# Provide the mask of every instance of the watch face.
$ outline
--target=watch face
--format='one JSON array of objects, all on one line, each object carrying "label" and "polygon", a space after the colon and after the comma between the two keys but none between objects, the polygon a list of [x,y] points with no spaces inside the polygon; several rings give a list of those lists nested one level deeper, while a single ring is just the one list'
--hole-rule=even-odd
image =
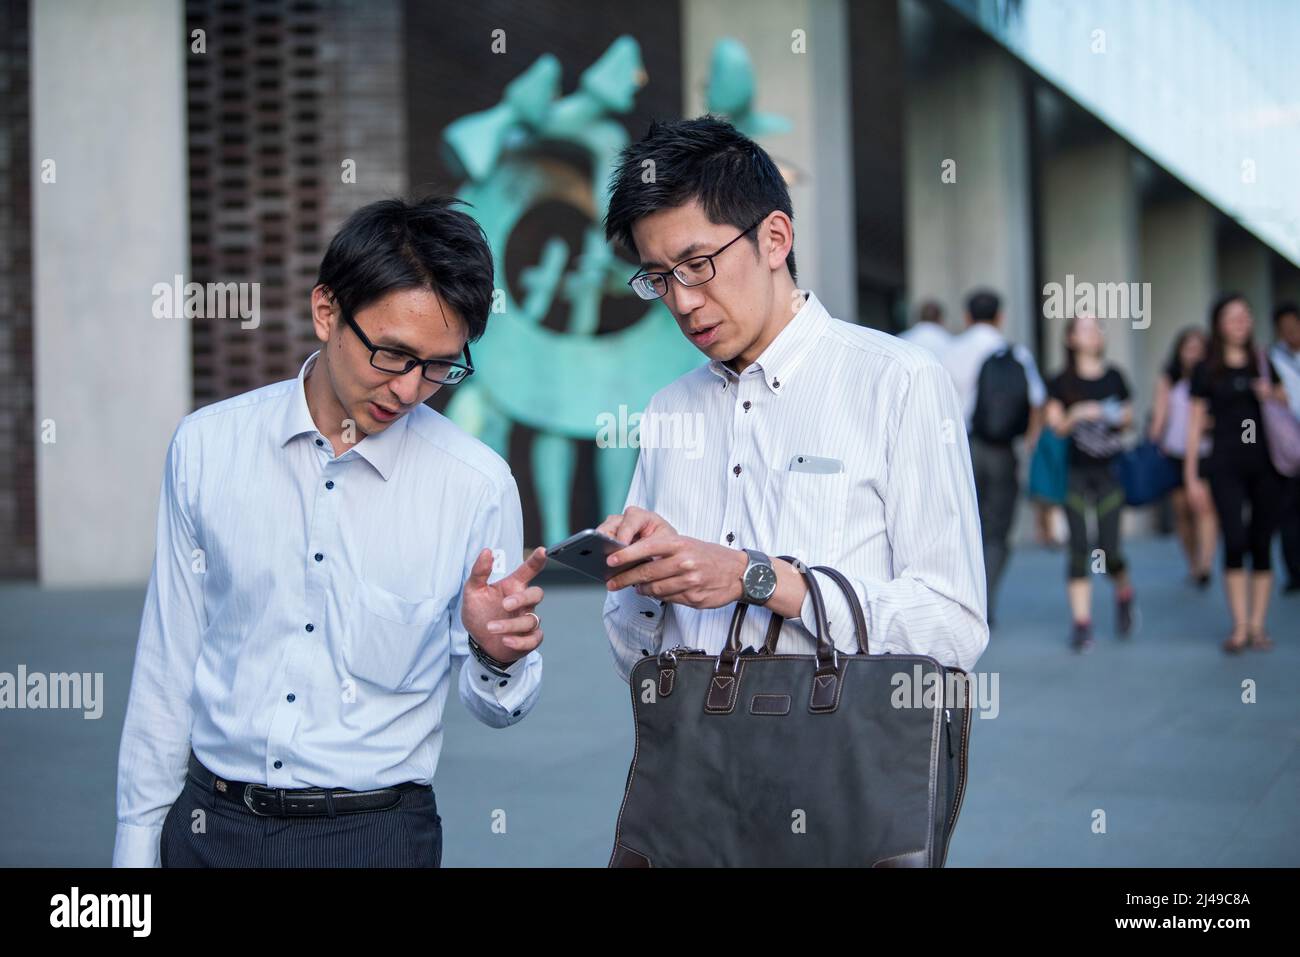
[{"label": "watch face", "polygon": [[747,595],[752,599],[762,601],[770,598],[775,589],[777,582],[776,574],[773,568],[767,565],[754,565],[748,569],[744,584]]}]

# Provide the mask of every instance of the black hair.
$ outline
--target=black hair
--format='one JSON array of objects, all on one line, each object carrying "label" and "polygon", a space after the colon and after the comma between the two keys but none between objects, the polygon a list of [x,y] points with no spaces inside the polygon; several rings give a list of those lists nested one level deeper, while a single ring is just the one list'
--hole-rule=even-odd
[{"label": "black hair", "polygon": [[468,205],[453,197],[429,196],[409,203],[399,199],[385,199],[362,207],[349,216],[332,239],[320,265],[317,284],[326,286],[345,314],[353,315],[395,290],[430,289],[467,324],[471,343],[481,337],[486,328],[494,287],[494,261],[481,225],[467,213],[452,208],[454,204]]},{"label": "black hair", "polygon": [[1181,354],[1184,345],[1189,337],[1193,335],[1199,335],[1204,336],[1204,331],[1196,326],[1187,326],[1180,331],[1173,342],[1169,356],[1163,370],[1171,385],[1179,382],[1186,375],[1191,375],[1191,370],[1184,371],[1182,367]]},{"label": "black hair", "polygon": [[[794,219],[787,183],[768,153],[726,121],[709,114],[693,119],[652,122],[644,138],[623,148],[610,179],[610,197],[605,222],[606,237],[637,256],[631,230],[636,222],[648,214],[698,201],[710,222],[745,229],[777,209]],[[793,241],[785,262],[793,280],[797,281]],[[757,249],[757,240],[752,234],[749,239]]]},{"label": "black hair", "polygon": [[[1220,327],[1220,316],[1229,304],[1237,300],[1249,308],[1249,302],[1244,295],[1235,290],[1221,294],[1212,305],[1209,318],[1210,332],[1210,340],[1205,361],[1207,375],[1218,378],[1226,367],[1226,343]],[[1246,344],[1247,354],[1253,358],[1255,354],[1253,331]]]},{"label": "black hair", "polygon": [[1273,315],[1273,321],[1275,328],[1279,325],[1283,317],[1287,315],[1295,315],[1300,319],[1300,306],[1294,301],[1285,301],[1276,306]]},{"label": "black hair", "polygon": [[943,318],[943,309],[940,303],[934,300],[926,300],[920,306],[918,310],[918,322],[930,322],[942,324]]},{"label": "black hair", "polygon": [[994,291],[984,288],[974,290],[968,297],[966,303],[966,309],[972,319],[977,322],[991,322],[996,318],[1001,306],[1000,298]]}]

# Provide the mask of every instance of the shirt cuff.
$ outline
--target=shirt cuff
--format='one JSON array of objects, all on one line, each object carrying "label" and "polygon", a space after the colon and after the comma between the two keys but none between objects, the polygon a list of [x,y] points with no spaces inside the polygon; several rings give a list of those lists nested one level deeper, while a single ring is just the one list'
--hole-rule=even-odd
[{"label": "shirt cuff", "polygon": [[483,698],[498,705],[503,710],[514,711],[528,696],[536,681],[530,673],[535,663],[540,668],[541,658],[540,653],[535,650],[507,666],[504,677],[489,671],[471,654],[466,660],[465,667],[470,669],[474,690]]},{"label": "shirt cuff", "polygon": [[156,868],[161,866],[159,853],[161,826],[138,826],[119,822],[117,826],[112,864],[116,868]]},{"label": "shirt cuff", "polygon": [[657,599],[639,594],[630,588],[627,595],[621,598],[619,603],[627,618],[639,629],[651,633],[657,630],[665,609],[664,603]]}]

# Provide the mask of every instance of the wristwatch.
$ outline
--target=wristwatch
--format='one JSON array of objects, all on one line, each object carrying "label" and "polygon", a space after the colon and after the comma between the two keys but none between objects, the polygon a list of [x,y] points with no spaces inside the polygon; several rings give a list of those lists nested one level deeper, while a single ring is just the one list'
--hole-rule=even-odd
[{"label": "wristwatch", "polygon": [[777,584],[777,576],[769,557],[761,551],[745,548],[749,561],[742,577],[742,601],[752,604],[763,604],[769,600],[775,592]]}]

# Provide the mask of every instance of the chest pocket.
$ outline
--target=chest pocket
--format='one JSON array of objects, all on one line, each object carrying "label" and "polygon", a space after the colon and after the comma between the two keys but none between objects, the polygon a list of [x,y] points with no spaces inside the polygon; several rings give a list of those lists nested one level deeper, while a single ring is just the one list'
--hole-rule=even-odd
[{"label": "chest pocket", "polygon": [[349,674],[358,679],[390,691],[417,690],[432,690],[432,679],[440,642],[433,632],[442,625],[439,620],[446,612],[446,598],[433,597],[417,601],[411,601],[372,584],[360,583],[348,620],[342,648],[344,662]]},{"label": "chest pocket", "polygon": [[836,564],[841,561],[851,477],[847,472],[825,474],[773,469],[768,477],[765,507],[768,528],[772,529],[772,540],[764,543],[770,555],[784,554],[793,555],[808,563]]}]

